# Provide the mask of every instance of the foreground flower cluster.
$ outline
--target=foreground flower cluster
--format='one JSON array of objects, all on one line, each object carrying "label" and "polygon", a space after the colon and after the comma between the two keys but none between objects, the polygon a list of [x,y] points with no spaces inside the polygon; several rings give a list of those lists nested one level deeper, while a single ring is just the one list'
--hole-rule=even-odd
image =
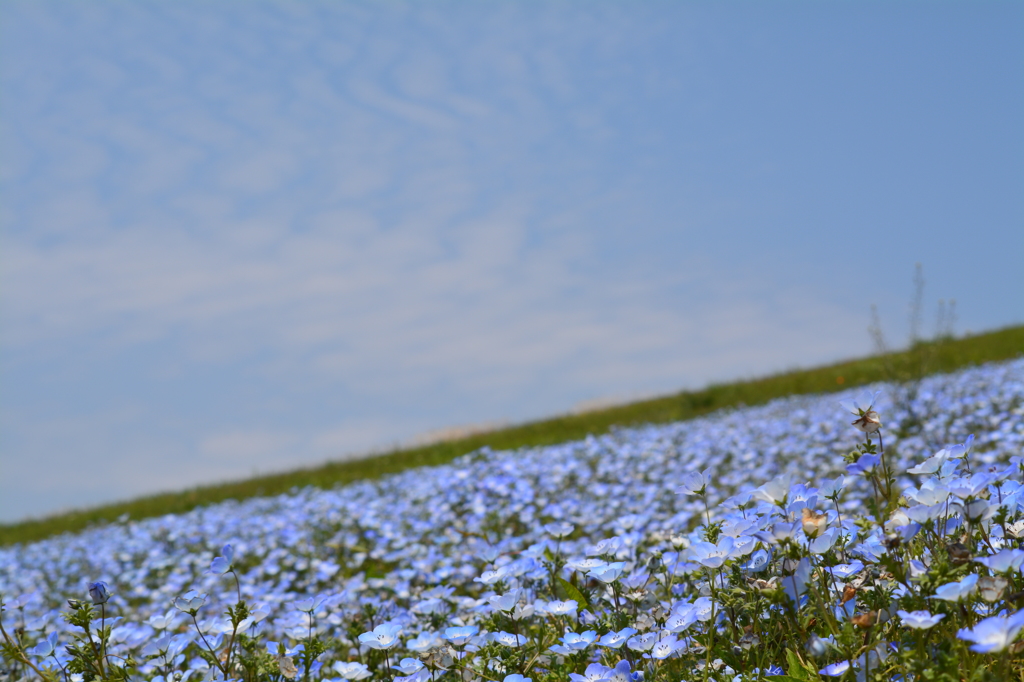
[{"label": "foreground flower cluster", "polygon": [[220,679],[268,680],[570,680],[580,682],[659,680],[754,680],[782,674],[797,679],[1011,679],[1021,668],[1016,639],[1024,625],[1022,442],[1024,438],[1024,360],[923,380],[912,394],[893,386],[838,407],[836,397],[797,397],[678,424],[626,430],[559,446],[468,455],[447,466],[418,470],[330,491],[298,490],[289,495],[212,506],[184,515],[122,523],[0,551],[3,667],[11,679],[44,677],[53,680],[133,679],[178,682]]}]

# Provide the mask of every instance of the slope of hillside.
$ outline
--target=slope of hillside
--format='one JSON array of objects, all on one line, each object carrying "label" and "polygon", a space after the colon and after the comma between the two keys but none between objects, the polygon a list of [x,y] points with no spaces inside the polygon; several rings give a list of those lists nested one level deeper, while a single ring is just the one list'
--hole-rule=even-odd
[{"label": "slope of hillside", "polygon": [[[800,507],[821,508],[829,543],[805,541],[823,565],[849,578],[885,555],[887,538],[865,512],[879,499],[866,454],[857,468],[843,458],[862,439],[836,401],[855,396],[851,390],[841,395],[794,396],[668,425],[623,429],[559,445],[473,453],[446,465],[413,470],[332,490],[304,489],[292,494],[221,503],[178,515],[114,524],[0,551],[0,593],[13,603],[30,643],[49,631],[67,639],[73,629],[56,614],[67,597],[83,598],[91,581],[104,580],[113,596],[103,607],[125,619],[111,633],[112,650],[141,662],[179,636],[180,651],[195,642],[191,653],[141,664],[144,678],[176,671],[213,675],[188,617],[168,605],[189,589],[206,595],[196,626],[222,648],[234,628],[221,614],[239,598],[255,605],[261,621],[246,620],[243,630],[293,651],[314,632],[333,645],[322,658],[337,665],[314,676],[360,679],[348,664],[387,666],[356,637],[385,622],[395,631],[393,660],[442,646],[450,627],[474,626],[466,641],[500,661],[501,637],[512,637],[512,650],[529,645],[537,671],[580,669],[583,659],[565,661],[549,651],[565,628],[609,632],[644,624],[666,642],[702,620],[696,614],[686,627],[674,632],[667,612],[647,623],[635,608],[652,599],[699,598],[708,534],[699,524],[715,520],[719,545],[729,539],[721,558],[737,568],[758,546],[774,572],[792,572],[780,555],[800,526]],[[942,471],[968,466],[970,493],[1013,505],[1007,523],[1019,517],[1020,471],[1015,467],[986,475],[988,465],[1020,458],[1024,432],[1024,359],[925,378],[911,391],[897,385],[877,385],[888,467],[910,500],[924,480],[906,471],[948,444],[975,436],[969,462],[952,461]],[[239,594],[229,576],[206,569],[225,543],[231,544]],[[951,512],[946,494],[945,531],[958,538],[971,510],[957,502]],[[636,606],[621,607],[619,590],[637,591]],[[706,487],[706,500],[691,494],[698,470]],[[631,646],[638,666],[646,645]],[[510,627],[531,632],[521,643]],[[665,656],[683,659],[683,644]],[[1003,543],[990,525],[995,547]],[[500,599],[511,589],[508,608]]]},{"label": "slope of hillside", "polygon": [[185,512],[205,504],[278,494],[302,486],[328,488],[353,481],[369,479],[415,467],[440,464],[481,448],[504,449],[550,444],[606,433],[613,427],[679,421],[733,406],[761,404],[786,395],[835,392],[879,381],[907,381],[938,372],[949,372],[960,368],[1024,355],[1024,325],[958,339],[948,339],[917,344],[914,349],[806,370],[798,370],[762,378],[730,383],[580,414],[568,415],[358,460],[334,462],[318,467],[154,496],[0,526],[0,545],[37,540],[62,532],[77,531],[97,523],[110,522],[126,516],[134,520],[167,514]]}]

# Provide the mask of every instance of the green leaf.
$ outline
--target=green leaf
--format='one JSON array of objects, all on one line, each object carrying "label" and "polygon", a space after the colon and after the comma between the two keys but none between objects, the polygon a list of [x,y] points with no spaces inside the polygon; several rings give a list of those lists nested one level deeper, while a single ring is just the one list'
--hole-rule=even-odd
[{"label": "green leaf", "polygon": [[808,674],[808,672],[803,663],[794,651],[787,649],[786,654],[789,677],[801,682],[805,682],[812,679]]},{"label": "green leaf", "polygon": [[566,595],[567,599],[576,601],[580,607],[590,607],[589,602],[583,593],[574,585],[568,581],[560,577],[555,578],[557,587]]}]

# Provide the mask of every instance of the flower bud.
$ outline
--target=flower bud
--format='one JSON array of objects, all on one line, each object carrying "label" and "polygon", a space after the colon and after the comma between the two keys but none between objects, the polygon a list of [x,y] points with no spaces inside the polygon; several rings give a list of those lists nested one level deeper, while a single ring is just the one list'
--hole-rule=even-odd
[{"label": "flower bud", "polygon": [[93,604],[98,605],[106,603],[109,598],[108,584],[103,581],[98,581],[90,584],[88,590],[91,599]]}]

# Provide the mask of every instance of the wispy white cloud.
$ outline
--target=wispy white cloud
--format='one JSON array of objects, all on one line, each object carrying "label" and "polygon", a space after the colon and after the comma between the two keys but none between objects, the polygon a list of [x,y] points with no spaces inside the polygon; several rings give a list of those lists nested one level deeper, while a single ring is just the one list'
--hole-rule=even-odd
[{"label": "wispy white cloud", "polygon": [[[3,395],[0,518],[40,512],[60,501],[83,503],[300,465],[391,445],[446,426],[536,417],[602,396],[646,394],[830,359],[868,350],[861,328],[869,302],[891,298],[914,259],[932,262],[950,296],[967,282],[939,247],[917,248],[914,232],[889,225],[885,247],[858,251],[855,228],[880,215],[836,200],[885,176],[890,139],[914,139],[915,126],[865,129],[847,115],[853,95],[818,78],[819,62],[850,68],[822,46],[793,38],[815,34],[772,15],[754,21],[740,9],[702,10],[680,5],[517,4],[195,3],[120,5],[8,2],[0,35],[0,88],[8,105],[0,122],[0,190]],[[825,11],[799,19],[827,24],[833,40],[859,41]],[[807,162],[830,145],[847,151],[846,163],[831,169]],[[901,93],[922,115],[937,116],[930,92]],[[992,290],[1014,286],[1013,269],[992,267]],[[803,99],[753,96],[773,84]],[[867,149],[881,158],[868,168],[849,165]],[[73,462],[38,479],[39,462]],[[787,38],[805,52],[764,51]],[[833,127],[805,125],[811,115],[832,117]],[[1011,321],[1020,311],[978,317]],[[938,186],[967,180],[937,175]]]}]

